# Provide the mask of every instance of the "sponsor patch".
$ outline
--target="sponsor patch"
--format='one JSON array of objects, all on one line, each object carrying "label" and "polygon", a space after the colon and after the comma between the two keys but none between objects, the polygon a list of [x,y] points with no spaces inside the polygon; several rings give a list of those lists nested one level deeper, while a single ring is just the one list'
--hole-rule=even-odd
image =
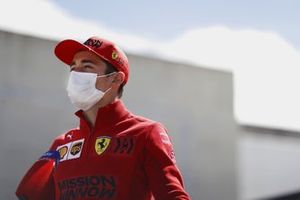
[{"label": "sponsor patch", "polygon": [[66,146],[64,146],[59,149],[58,150],[58,151],[60,155],[60,159],[64,159],[64,158],[66,155],[68,151],[68,147]]},{"label": "sponsor patch", "polygon": [[95,145],[95,150],[98,155],[100,155],[106,150],[110,143],[111,139],[110,137],[106,136],[100,136],[102,137],[98,137],[96,140]]},{"label": "sponsor patch", "polygon": [[173,146],[169,137],[167,133],[165,132],[160,132],[159,135],[160,133],[161,140],[164,145],[168,155],[173,162],[176,163],[175,155],[174,151]]},{"label": "sponsor patch", "polygon": [[83,142],[82,144],[82,142],[78,142],[78,143],[73,144],[71,149],[70,152],[73,156],[74,156],[80,152],[82,147]]},{"label": "sponsor patch", "polygon": [[57,147],[57,151],[59,152],[60,156],[60,162],[67,160],[75,159],[80,157],[81,155],[82,150],[84,142],[84,139],[80,139],[80,140],[73,141],[63,145]]},{"label": "sponsor patch", "polygon": [[134,142],[133,138],[129,137],[121,137],[116,139],[116,147],[114,149],[114,153],[118,153],[123,154],[123,153],[130,154],[132,151],[134,147]]},{"label": "sponsor patch", "polygon": [[172,145],[171,144],[171,142],[167,133],[163,132],[158,133],[160,134],[162,142],[166,144]]},{"label": "sponsor patch", "polygon": [[115,196],[117,191],[117,183],[115,179],[115,177],[108,175],[93,175],[89,176],[84,176],[76,177],[59,181],[58,183],[59,193],[59,198],[60,200],[91,199],[114,199]]}]

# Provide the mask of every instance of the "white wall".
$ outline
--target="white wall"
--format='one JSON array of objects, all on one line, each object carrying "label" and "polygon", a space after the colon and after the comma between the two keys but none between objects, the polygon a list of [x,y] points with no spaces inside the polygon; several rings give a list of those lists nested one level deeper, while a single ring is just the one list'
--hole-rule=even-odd
[{"label": "white wall", "polygon": [[238,148],[239,194],[239,199],[245,200],[266,198],[267,197],[273,197],[300,191],[300,178],[299,174],[300,164],[300,139],[296,138],[253,133],[245,133],[240,136]]}]

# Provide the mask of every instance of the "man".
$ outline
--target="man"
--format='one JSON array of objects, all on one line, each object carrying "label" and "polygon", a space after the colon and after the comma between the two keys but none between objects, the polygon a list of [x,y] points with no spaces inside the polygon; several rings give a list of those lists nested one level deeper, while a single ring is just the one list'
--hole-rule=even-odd
[{"label": "man", "polygon": [[148,200],[152,199],[161,200],[189,200],[188,194],[184,191],[182,177],[175,163],[173,148],[166,131],[162,125],[154,121],[134,115],[127,110],[121,100],[123,89],[129,78],[129,65],[126,55],[113,42],[97,37],[92,37],[82,44],[74,40],[64,40],[55,47],[55,55],[62,61],[70,66],[70,74],[67,91],[71,101],[79,110],[75,113],[80,119],[79,127],[71,130],[55,139],[49,151],[42,156],[25,175],[18,188],[16,194],[21,199],[65,200],[100,199],[127,200]]}]

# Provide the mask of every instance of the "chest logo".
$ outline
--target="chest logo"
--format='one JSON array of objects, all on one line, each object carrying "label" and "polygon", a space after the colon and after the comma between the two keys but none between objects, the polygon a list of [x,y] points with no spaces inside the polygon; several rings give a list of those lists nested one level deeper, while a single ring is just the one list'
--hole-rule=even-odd
[{"label": "chest logo", "polygon": [[84,142],[84,139],[79,139],[81,140],[72,141],[63,145],[59,146],[58,146],[56,150],[59,152],[60,156],[60,162],[64,161],[69,160],[80,158]]},{"label": "chest logo", "polygon": [[70,153],[74,156],[80,152],[81,152],[81,150],[83,142],[80,142],[73,144],[72,149],[71,147]]},{"label": "chest logo", "polygon": [[110,143],[111,139],[110,137],[106,136],[100,136],[102,137],[98,137],[96,140],[95,145],[95,150],[98,155],[100,155],[106,150]]},{"label": "chest logo", "polygon": [[64,159],[64,158],[68,151],[68,147],[66,146],[64,146],[60,148],[59,147],[58,151],[60,155],[60,159]]}]

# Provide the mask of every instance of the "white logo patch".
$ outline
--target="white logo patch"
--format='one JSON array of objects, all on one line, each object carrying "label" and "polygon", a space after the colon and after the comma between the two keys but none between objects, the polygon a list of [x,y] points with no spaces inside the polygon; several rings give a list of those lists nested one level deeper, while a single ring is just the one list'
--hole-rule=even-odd
[{"label": "white logo patch", "polygon": [[166,144],[171,145],[171,142],[167,133],[163,132],[158,133],[160,134],[162,142]]},{"label": "white logo patch", "polygon": [[60,156],[60,162],[73,159],[79,158],[81,155],[82,150],[84,142],[84,139],[80,139],[80,140],[73,141],[63,145],[59,146],[58,146],[56,150],[59,152]]}]

